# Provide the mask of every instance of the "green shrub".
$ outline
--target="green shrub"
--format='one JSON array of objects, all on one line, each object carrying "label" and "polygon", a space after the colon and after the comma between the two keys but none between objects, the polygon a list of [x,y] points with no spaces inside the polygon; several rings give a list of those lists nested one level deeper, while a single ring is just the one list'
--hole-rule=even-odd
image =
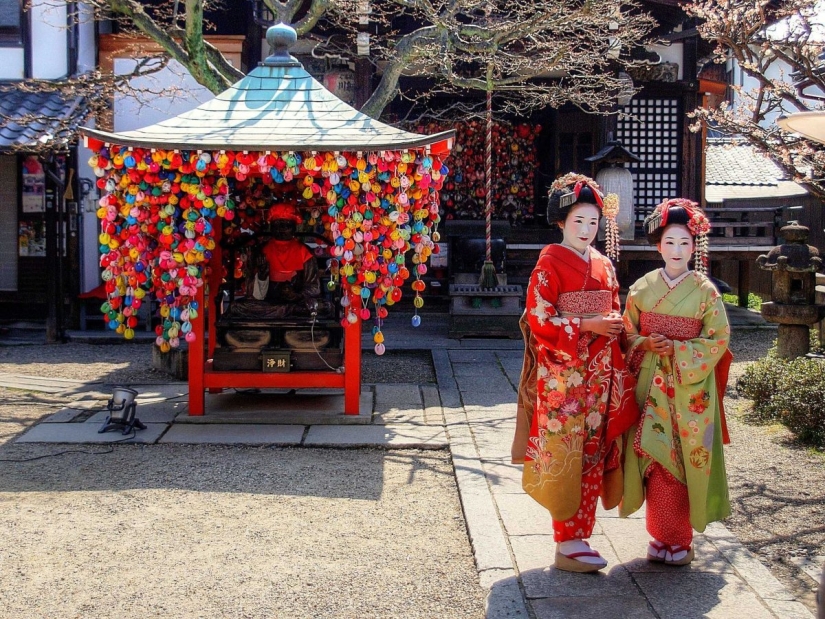
[{"label": "green shrub", "polygon": [[[762,299],[760,296],[754,293],[749,293],[748,298],[748,309],[759,311],[761,309]],[[738,294],[724,293],[722,295],[724,302],[735,306],[739,306]]]},{"label": "green shrub", "polygon": [[818,445],[825,445],[825,361],[803,357],[792,360],[778,359],[772,349],[767,357],[750,365],[737,384],[738,391],[744,396],[752,399],[755,417],[764,420],[779,420],[791,430],[801,441]]},{"label": "green shrub", "polygon": [[825,364],[823,360],[811,359],[802,357],[791,361],[784,367],[776,392],[771,399],[771,408],[778,412],[780,420],[803,441],[819,445],[825,444]]},{"label": "green shrub", "polygon": [[784,368],[787,364],[785,360],[779,359],[776,355],[776,349],[771,347],[766,357],[750,364],[738,381],[736,387],[739,394],[753,400],[753,416],[760,421],[778,420],[778,413],[770,407],[770,402],[772,397],[776,391],[779,380]]}]

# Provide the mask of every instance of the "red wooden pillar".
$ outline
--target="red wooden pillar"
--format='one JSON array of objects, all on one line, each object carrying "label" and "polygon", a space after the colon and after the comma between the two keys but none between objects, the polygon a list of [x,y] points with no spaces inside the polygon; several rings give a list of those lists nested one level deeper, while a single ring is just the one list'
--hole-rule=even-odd
[{"label": "red wooden pillar", "polygon": [[345,356],[344,360],[345,372],[345,391],[344,412],[348,415],[358,415],[360,411],[361,364],[361,318],[344,329],[345,337]]},{"label": "red wooden pillar", "polygon": [[188,374],[189,392],[189,416],[203,416],[205,411],[204,388],[205,354],[205,323],[207,307],[205,301],[204,286],[198,289],[196,297],[198,305],[197,318],[192,320],[192,331],[195,335],[195,341],[189,344]]}]

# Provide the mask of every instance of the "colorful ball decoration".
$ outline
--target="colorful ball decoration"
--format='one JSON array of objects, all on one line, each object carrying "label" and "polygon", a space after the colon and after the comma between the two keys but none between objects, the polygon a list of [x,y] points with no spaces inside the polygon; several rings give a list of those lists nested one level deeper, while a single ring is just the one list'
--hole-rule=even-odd
[{"label": "colorful ball decoration", "polygon": [[[522,223],[534,220],[534,172],[537,166],[537,152],[535,143],[541,131],[541,126],[528,123],[513,124],[505,121],[494,121],[492,134],[493,198],[493,219],[507,219],[514,223]],[[456,143],[451,158],[452,173],[440,194],[442,211],[447,219],[477,220],[485,218],[485,180],[486,122],[477,120],[448,126],[433,122],[428,124],[411,126],[410,129],[427,135],[451,128],[456,129]]]},{"label": "colorful ball decoration", "polygon": [[[150,292],[157,302],[161,321],[156,328],[156,342],[163,352],[178,346],[181,340],[197,341],[191,321],[199,316],[198,290],[205,285],[216,243],[215,225],[220,225],[224,239],[230,241],[244,230],[258,230],[264,222],[264,213],[274,196],[287,193],[300,195],[304,204],[311,206],[304,223],[331,239],[330,265],[333,287],[342,286],[343,327],[374,317],[378,326],[374,336],[377,355],[385,350],[381,325],[389,307],[401,299],[401,286],[412,274],[415,308],[423,307],[424,275],[438,236],[439,194],[449,170],[440,158],[423,151],[405,151],[297,153],[293,152],[169,151],[89,143],[96,153],[89,161],[104,193],[99,203],[101,265],[108,298],[101,308],[109,328],[129,338],[134,337],[135,313]],[[242,255],[222,265],[224,277],[243,278],[246,258]],[[412,271],[406,267],[405,255],[412,249]]]}]

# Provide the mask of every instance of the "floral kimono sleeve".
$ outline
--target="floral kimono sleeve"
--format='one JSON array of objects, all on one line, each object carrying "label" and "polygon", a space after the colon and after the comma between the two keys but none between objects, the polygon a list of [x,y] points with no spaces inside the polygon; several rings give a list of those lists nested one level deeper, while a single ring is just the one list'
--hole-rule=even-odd
[{"label": "floral kimono sleeve", "polygon": [[561,316],[554,307],[559,295],[559,282],[555,274],[537,267],[532,273],[527,293],[526,306],[528,324],[539,345],[545,348],[560,363],[568,364],[577,359],[577,349],[581,330],[579,317],[574,317],[569,319]]},{"label": "floral kimono sleeve", "polygon": [[631,286],[627,296],[623,318],[623,323],[627,339],[626,361],[628,368],[632,375],[637,376],[640,370],[643,359],[646,353],[644,349],[644,343],[648,338],[641,335],[639,331],[640,319],[640,311],[636,303],[636,292],[635,287]]},{"label": "floral kimono sleeve", "polygon": [[701,319],[703,323],[702,331],[699,337],[676,343],[674,355],[674,364],[678,384],[687,385],[703,382],[714,370],[716,366],[727,350],[729,342],[730,329],[723,301],[710,282],[706,282],[702,285],[708,293],[704,295],[696,317]]}]

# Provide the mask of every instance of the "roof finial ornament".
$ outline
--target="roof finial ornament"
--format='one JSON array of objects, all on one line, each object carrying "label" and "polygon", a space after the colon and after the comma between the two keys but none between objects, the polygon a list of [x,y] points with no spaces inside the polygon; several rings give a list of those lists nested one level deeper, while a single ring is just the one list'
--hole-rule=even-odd
[{"label": "roof finial ornament", "polygon": [[289,48],[293,46],[297,41],[297,34],[294,28],[286,24],[279,22],[279,23],[269,27],[266,33],[266,38],[272,53],[261,64],[265,66],[300,66],[300,62],[288,53]]}]

